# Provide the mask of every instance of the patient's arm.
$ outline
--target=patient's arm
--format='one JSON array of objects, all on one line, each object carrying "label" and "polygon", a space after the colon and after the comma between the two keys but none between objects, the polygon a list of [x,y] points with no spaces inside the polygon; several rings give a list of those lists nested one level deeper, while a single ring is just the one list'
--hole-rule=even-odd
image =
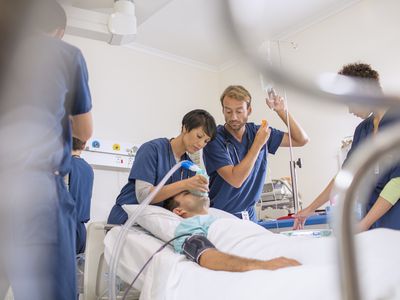
[{"label": "patient's arm", "polygon": [[242,272],[254,270],[274,270],[282,268],[301,265],[296,260],[280,257],[265,261],[245,258],[221,252],[215,248],[215,247],[204,235],[196,234],[186,239],[182,246],[182,252],[188,259],[198,263],[201,266],[212,270],[219,271]]},{"label": "patient's arm", "polygon": [[296,260],[283,257],[280,257],[265,261],[245,258],[237,256],[224,253],[216,249],[207,249],[200,257],[199,262],[200,266],[213,270],[219,271],[242,272],[254,270],[276,270],[282,268],[294,266],[298,266],[301,264]]}]

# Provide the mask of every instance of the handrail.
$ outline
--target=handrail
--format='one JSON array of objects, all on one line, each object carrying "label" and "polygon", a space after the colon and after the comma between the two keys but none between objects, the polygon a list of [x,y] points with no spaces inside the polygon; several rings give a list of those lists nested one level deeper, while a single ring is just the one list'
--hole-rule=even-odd
[{"label": "handrail", "polygon": [[[387,169],[400,161],[400,124],[396,124],[378,133],[376,137],[368,140],[359,147],[350,158],[345,168],[339,172],[335,180],[334,193],[338,193],[338,200],[335,209],[334,228],[337,236],[341,285],[342,289],[342,299],[347,300],[360,300],[361,298],[359,283],[357,275],[357,268],[355,250],[355,245],[353,231],[354,214],[355,194],[359,195],[361,184],[368,182],[368,186],[374,186],[374,182],[368,176],[374,168],[379,159],[386,155],[392,155],[391,164],[382,162],[379,167],[381,174],[387,171]],[[372,190],[364,189],[362,200],[366,201],[368,193]]]}]

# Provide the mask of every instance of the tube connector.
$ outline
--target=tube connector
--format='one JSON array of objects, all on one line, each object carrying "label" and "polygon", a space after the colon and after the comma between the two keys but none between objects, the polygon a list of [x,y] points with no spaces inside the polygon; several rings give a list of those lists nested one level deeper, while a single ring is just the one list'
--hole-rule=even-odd
[{"label": "tube connector", "polygon": [[187,160],[180,162],[182,163],[181,166],[186,169],[197,173],[197,172],[201,172],[202,170],[201,168],[192,162],[188,160]]}]

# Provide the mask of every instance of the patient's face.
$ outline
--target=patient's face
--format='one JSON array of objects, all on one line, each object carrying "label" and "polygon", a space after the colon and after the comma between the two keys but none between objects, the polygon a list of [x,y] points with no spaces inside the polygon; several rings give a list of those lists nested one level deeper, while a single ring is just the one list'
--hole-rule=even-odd
[{"label": "patient's face", "polygon": [[210,202],[208,197],[203,197],[191,194],[190,192],[184,192],[175,196],[175,200],[180,203],[179,207],[189,212],[194,213],[204,213],[204,210],[208,210]]}]

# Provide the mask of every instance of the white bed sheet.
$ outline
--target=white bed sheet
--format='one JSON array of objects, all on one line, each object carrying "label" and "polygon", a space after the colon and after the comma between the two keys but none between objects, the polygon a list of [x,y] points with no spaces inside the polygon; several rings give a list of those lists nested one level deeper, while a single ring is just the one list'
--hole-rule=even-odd
[{"label": "white bed sheet", "polygon": [[[174,254],[170,247],[157,255],[146,271],[138,287],[142,291],[141,299],[244,299],[314,299],[340,299],[335,238],[288,237],[272,233],[253,223],[239,220],[219,219],[211,225],[208,236],[220,250],[246,257],[266,259],[282,256],[298,259],[303,265],[299,267],[287,268],[274,271],[254,271],[242,273],[221,272],[211,271],[200,267],[196,264],[188,261],[181,255]],[[359,272],[362,284],[363,299],[400,299],[400,273],[400,231],[380,229],[363,233],[357,236],[358,257],[360,265]],[[121,259],[121,267],[118,273],[122,279],[132,280],[133,276],[151,254],[147,253],[136,254],[133,248],[139,245],[153,253],[162,243],[153,237],[132,233],[129,237]],[[112,249],[111,235],[106,240],[106,248]],[[118,230],[113,229],[113,235]]]}]

